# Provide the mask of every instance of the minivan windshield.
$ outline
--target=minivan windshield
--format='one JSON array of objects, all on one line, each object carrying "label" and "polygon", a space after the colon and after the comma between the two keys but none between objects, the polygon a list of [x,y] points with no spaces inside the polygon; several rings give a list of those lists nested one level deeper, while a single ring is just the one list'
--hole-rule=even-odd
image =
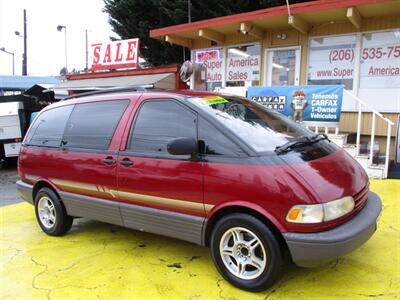
[{"label": "minivan windshield", "polygon": [[206,97],[190,97],[188,100],[223,124],[231,130],[258,152],[273,151],[278,147],[282,146],[301,137],[305,137],[312,136],[312,132],[292,121],[283,115],[267,109],[260,105],[244,98],[231,96],[208,96]]}]

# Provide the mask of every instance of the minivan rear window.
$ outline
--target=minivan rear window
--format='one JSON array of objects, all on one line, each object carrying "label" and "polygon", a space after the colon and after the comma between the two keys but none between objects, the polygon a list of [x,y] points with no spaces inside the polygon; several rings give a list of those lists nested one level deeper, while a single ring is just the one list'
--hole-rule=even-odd
[{"label": "minivan rear window", "polygon": [[109,100],[111,101],[89,102],[91,103],[76,104],[67,124],[63,140],[65,147],[70,148],[76,148],[102,150],[108,149],[108,147],[118,123],[128,105],[129,100]]},{"label": "minivan rear window", "polygon": [[36,119],[28,133],[25,139],[25,144],[35,146],[56,148],[60,146],[62,138],[65,128],[67,121],[73,108],[73,105],[68,105],[47,110],[40,114]]},{"label": "minivan rear window", "polygon": [[302,136],[307,136],[312,134],[310,131],[290,120],[286,117],[276,112],[269,110],[258,104],[250,101],[244,98],[227,96],[208,96],[206,97],[190,97],[188,100],[207,113],[213,116],[216,120],[230,129],[255,150],[259,152],[273,151],[277,147],[282,145],[295,138]]}]

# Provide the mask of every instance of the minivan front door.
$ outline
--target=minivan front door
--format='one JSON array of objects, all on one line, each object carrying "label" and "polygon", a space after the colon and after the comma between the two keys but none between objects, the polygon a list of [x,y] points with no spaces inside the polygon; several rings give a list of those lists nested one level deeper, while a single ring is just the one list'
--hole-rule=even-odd
[{"label": "minivan front door", "polygon": [[143,102],[137,112],[130,130],[130,135],[126,144],[119,153],[117,166],[118,180],[118,191],[120,202],[120,208],[124,226],[140,230],[178,238],[200,244],[205,212],[203,201],[203,187],[202,162],[194,160],[188,155],[171,155],[167,149],[167,143],[172,139],[185,137],[197,139],[197,115],[183,104],[171,99],[164,100],[148,99]]}]

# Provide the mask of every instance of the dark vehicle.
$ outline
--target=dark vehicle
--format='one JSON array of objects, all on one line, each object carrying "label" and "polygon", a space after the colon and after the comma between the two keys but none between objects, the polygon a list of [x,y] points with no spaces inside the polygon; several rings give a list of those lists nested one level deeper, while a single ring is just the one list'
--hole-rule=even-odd
[{"label": "dark vehicle", "polygon": [[0,96],[0,163],[6,159],[18,156],[22,140],[35,116],[38,112],[46,106],[54,102],[55,102],[54,93],[53,91],[46,91],[46,89],[38,85],[35,85],[21,94],[16,95]]},{"label": "dark vehicle", "polygon": [[85,217],[143,231],[177,238],[209,247],[216,266],[225,279],[238,287],[253,291],[265,289],[273,283],[283,269],[285,257],[290,257],[295,264],[306,267],[315,266],[338,257],[357,248],[366,242],[376,230],[376,222],[381,210],[381,201],[377,195],[369,191],[368,178],[360,165],[323,135],[316,135],[283,116],[244,98],[199,92],[167,92],[145,91],[102,93],[78,97],[46,107],[35,120],[23,142],[19,159],[19,173],[21,180],[16,184],[23,198],[34,205],[39,226],[49,235],[63,235],[71,228],[74,217]]}]

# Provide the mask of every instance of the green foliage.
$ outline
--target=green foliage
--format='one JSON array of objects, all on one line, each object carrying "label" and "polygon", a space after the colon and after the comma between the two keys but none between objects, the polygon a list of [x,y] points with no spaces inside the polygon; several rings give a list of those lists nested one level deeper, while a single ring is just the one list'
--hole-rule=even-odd
[{"label": "green foliage", "polygon": [[[122,39],[126,39],[136,37],[140,37],[140,50],[141,56],[151,64],[156,65],[162,65],[182,62],[184,53],[183,47],[174,45],[156,40],[149,37],[149,30],[188,22],[188,0],[104,0],[105,6],[104,11],[109,14],[109,20],[114,32],[118,34]],[[285,4],[286,0],[239,0],[235,1],[219,0],[191,0],[191,16],[192,22],[195,21],[244,12]],[[291,4],[298,2],[306,2],[299,0],[290,0]],[[186,58],[190,57],[187,48],[185,51]]]}]

